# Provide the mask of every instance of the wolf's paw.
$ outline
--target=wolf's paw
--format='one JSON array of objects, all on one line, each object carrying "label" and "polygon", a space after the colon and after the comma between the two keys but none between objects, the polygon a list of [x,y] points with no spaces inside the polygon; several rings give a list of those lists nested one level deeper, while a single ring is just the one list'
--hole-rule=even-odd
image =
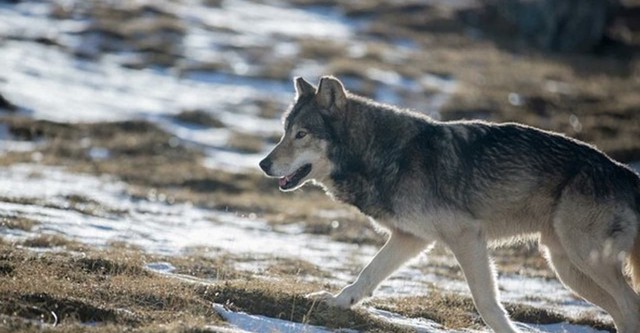
[{"label": "wolf's paw", "polygon": [[317,291],[319,292],[314,292],[306,295],[305,297],[308,299],[325,302],[330,299],[333,299],[335,296],[327,291]]},{"label": "wolf's paw", "polygon": [[328,304],[327,305],[346,309],[349,308],[356,303],[356,299],[352,297],[345,295],[345,293],[341,293],[337,296],[330,293],[326,291],[319,291],[306,295],[306,298],[321,302]]},{"label": "wolf's paw", "polygon": [[327,305],[342,308],[347,308],[351,307],[354,303],[354,301],[350,299],[346,299],[340,295],[334,295],[326,291],[319,291],[306,295],[307,298],[327,304]]}]

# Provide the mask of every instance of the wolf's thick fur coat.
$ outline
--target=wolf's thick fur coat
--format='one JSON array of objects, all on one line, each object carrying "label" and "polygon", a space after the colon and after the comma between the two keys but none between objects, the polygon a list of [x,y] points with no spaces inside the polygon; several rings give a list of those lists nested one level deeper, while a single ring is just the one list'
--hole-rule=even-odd
[{"label": "wolf's thick fur coat", "polygon": [[640,299],[624,278],[623,267],[628,258],[635,287],[640,286],[640,180],[637,174],[589,145],[562,135],[514,123],[498,124],[479,121],[437,122],[421,114],[374,102],[347,92],[340,81],[332,77],[323,77],[317,89],[299,77],[295,81],[297,96],[294,104],[285,116],[285,132],[280,142],[260,164],[267,175],[279,178],[282,190],[294,190],[309,180],[320,185],[337,200],[353,205],[390,233],[388,241],[359,275],[356,281],[335,295],[323,291],[309,295],[337,306],[348,307],[371,295],[377,286],[404,263],[439,241],[450,248],[461,266],[478,310],[486,324],[498,333],[518,332],[499,301],[493,268],[486,249],[491,243],[527,238],[537,238],[549,262],[563,283],[585,299],[601,307],[611,315],[619,333],[640,332]]}]

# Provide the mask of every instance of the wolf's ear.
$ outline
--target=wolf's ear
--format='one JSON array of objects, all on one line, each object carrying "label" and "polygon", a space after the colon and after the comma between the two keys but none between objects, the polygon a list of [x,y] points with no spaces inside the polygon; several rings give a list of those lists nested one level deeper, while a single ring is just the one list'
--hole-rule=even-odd
[{"label": "wolf's ear", "polygon": [[321,78],[316,96],[316,100],[319,105],[327,110],[331,110],[334,108],[338,110],[345,110],[347,105],[347,99],[346,92],[341,82],[333,76],[325,76]]},{"label": "wolf's ear", "polygon": [[296,99],[297,99],[302,96],[311,95],[315,94],[317,92],[316,91],[315,87],[306,81],[301,77],[296,77],[295,79],[294,77],[294,82],[296,93]]}]

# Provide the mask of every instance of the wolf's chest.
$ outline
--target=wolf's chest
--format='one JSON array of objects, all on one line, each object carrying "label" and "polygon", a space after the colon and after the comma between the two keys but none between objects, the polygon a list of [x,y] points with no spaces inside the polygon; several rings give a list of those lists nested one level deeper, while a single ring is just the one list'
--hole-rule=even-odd
[{"label": "wolf's chest", "polygon": [[476,222],[463,214],[454,211],[442,209],[438,210],[425,210],[421,209],[411,210],[407,209],[391,216],[380,219],[374,219],[374,223],[379,224],[382,228],[390,230],[399,230],[422,238],[426,240],[437,240],[441,239],[443,235],[450,235],[458,233],[461,230]]}]

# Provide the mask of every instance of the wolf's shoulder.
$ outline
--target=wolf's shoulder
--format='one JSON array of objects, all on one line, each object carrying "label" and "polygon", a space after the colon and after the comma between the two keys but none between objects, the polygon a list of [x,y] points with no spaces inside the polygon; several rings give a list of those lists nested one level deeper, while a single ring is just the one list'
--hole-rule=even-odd
[{"label": "wolf's shoulder", "polygon": [[449,128],[451,132],[469,140],[487,140],[492,141],[496,140],[500,141],[504,140],[508,142],[523,142],[521,141],[536,143],[544,145],[553,144],[594,148],[589,144],[570,137],[563,133],[547,130],[524,124],[513,122],[492,122],[480,120],[461,120],[463,121],[442,122],[444,126]]}]

